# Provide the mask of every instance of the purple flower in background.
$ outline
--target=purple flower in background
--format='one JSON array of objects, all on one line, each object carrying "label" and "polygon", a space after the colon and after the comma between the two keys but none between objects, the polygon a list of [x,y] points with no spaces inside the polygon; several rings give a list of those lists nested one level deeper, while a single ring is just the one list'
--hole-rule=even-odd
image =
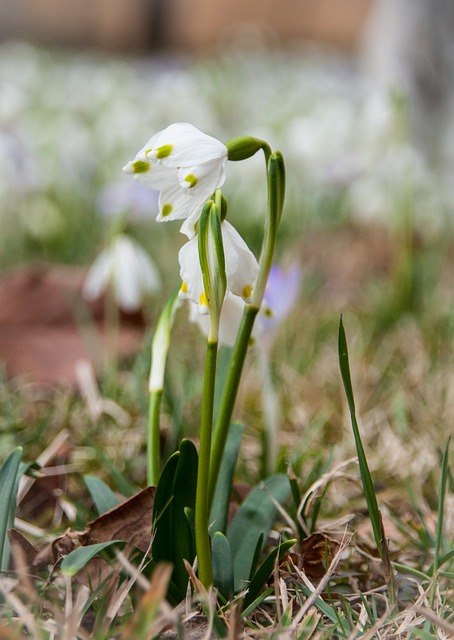
[{"label": "purple flower in background", "polygon": [[159,192],[149,189],[138,182],[125,179],[105,186],[101,190],[98,199],[98,208],[102,216],[109,217],[113,217],[126,211],[131,219],[143,219],[148,218],[152,215],[156,216],[158,212],[158,204]]},{"label": "purple flower in background", "polygon": [[302,280],[302,273],[300,267],[295,265],[286,270],[276,264],[271,267],[265,293],[265,301],[266,307],[265,312],[260,314],[260,323],[267,334],[274,333],[282,322],[287,316],[293,307],[300,292]]}]

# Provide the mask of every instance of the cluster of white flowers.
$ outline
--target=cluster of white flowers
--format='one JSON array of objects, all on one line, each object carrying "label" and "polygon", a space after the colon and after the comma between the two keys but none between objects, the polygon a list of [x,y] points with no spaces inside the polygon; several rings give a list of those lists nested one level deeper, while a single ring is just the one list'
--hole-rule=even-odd
[{"label": "cluster of white flowers", "polygon": [[[179,297],[189,300],[201,314],[208,314],[209,310],[200,262],[197,226],[204,205],[216,189],[224,183],[228,150],[224,144],[187,123],[175,123],[154,135],[132,160],[125,165],[124,171],[146,186],[159,191],[159,211],[157,217],[158,222],[180,219],[184,220],[181,230],[189,239],[179,252],[180,274],[182,281]],[[220,340],[229,343],[224,337],[226,325],[232,326],[240,322],[225,322],[231,308],[238,310],[237,316],[241,318],[244,302],[250,300],[253,284],[258,272],[257,260],[245,242],[231,224],[225,220],[220,224],[224,250],[228,305],[221,323]],[[195,318],[192,311],[190,317]]]},{"label": "cluster of white flowers", "polygon": [[[443,210],[432,202],[443,194],[407,138],[395,130],[399,117],[389,95],[380,95],[352,64],[327,57],[315,59],[295,53],[242,55],[238,50],[225,52],[218,62],[214,59],[139,59],[137,63],[83,53],[59,54],[18,42],[0,44],[0,83],[3,91],[0,106],[0,223],[3,233],[0,238],[0,253],[6,266],[9,246],[19,246],[30,235],[44,244],[48,239],[47,253],[75,238],[73,233],[65,233],[65,224],[94,223],[95,209],[110,210],[105,196],[98,198],[102,189],[121,185],[123,176],[118,176],[118,163],[128,159],[132,140],[139,140],[145,128],[157,132],[167,122],[191,121],[223,140],[243,130],[272,142],[278,138],[289,172],[286,194],[287,209],[286,220],[294,232],[300,229],[304,216],[319,216],[324,194],[336,191],[336,202],[345,204],[343,210],[355,216],[387,218],[403,178],[414,184],[416,215],[426,227],[444,221]],[[267,203],[261,186],[263,166],[260,158],[228,169],[236,190],[227,193],[233,210],[239,203],[249,219]],[[84,259],[91,254],[98,239],[94,234],[92,239],[81,244]],[[141,200],[132,194],[128,209],[134,213],[143,211]],[[229,86],[228,94],[219,95],[219,86]],[[39,222],[30,225],[30,210]],[[149,199],[150,213],[156,205]],[[187,182],[188,199],[192,190]]]}]

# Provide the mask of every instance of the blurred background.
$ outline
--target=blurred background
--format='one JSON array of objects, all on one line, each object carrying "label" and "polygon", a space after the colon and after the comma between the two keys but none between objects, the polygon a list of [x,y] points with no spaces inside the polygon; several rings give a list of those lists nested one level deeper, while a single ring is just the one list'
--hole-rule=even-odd
[{"label": "blurred background", "polygon": [[[417,300],[414,257],[420,248],[431,248],[440,258],[439,243],[447,243],[452,226],[453,108],[453,5],[447,0],[232,0],[80,0],[74,4],[52,0],[17,0],[0,4],[0,269],[4,272],[24,263],[61,263],[86,269],[99,253],[118,222],[149,251],[160,270],[166,292],[178,281],[177,251],[185,239],[173,224],[153,225],[157,197],[122,173],[122,168],[155,132],[174,122],[187,121],[223,141],[240,134],[258,135],[283,152],[288,168],[288,194],[277,259],[304,268],[306,294],[328,295],[334,310],[348,305],[362,308],[364,301],[355,297],[371,274],[388,277],[401,269],[401,256],[412,263],[405,287],[397,291],[405,310]],[[232,220],[255,251],[259,249],[266,196],[263,186],[263,159],[230,164],[225,190]],[[423,276],[434,279],[439,265],[428,252]],[[367,240],[353,246],[352,233]]]}]

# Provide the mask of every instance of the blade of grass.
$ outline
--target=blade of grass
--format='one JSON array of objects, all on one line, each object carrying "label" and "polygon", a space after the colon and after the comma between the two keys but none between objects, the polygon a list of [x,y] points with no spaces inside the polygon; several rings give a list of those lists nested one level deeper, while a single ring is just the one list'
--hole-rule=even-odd
[{"label": "blade of grass", "polygon": [[449,454],[450,438],[449,436],[442,459],[441,470],[438,503],[438,511],[436,535],[434,553],[434,559],[432,567],[432,575],[436,573],[440,565],[440,555],[443,538],[443,531],[444,513],[446,492],[447,488],[448,468]]},{"label": "blade of grass", "polygon": [[350,372],[347,342],[342,317],[341,315],[339,327],[339,333],[338,350],[340,370],[350,412],[355,444],[357,452],[360,472],[370,519],[372,526],[375,541],[379,555],[382,557],[382,545],[379,509],[373,482],[362,443],[356,416],[356,412]]}]

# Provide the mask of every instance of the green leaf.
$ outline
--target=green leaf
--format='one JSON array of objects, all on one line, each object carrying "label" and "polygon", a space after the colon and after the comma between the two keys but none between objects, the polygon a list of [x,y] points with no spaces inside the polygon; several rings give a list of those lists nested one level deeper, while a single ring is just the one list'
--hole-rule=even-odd
[{"label": "green leaf", "polygon": [[259,536],[263,534],[265,541],[277,515],[277,510],[269,496],[270,495],[280,504],[284,503],[291,491],[290,483],[286,475],[278,474],[268,478],[264,482],[254,488],[240,506],[228,528],[227,536],[232,552],[234,565],[235,591],[239,591],[245,587],[250,575],[253,558]]},{"label": "green leaf", "polygon": [[180,445],[180,455],[176,469],[173,492],[174,496],[171,506],[173,525],[173,553],[174,571],[171,580],[184,592],[187,586],[188,574],[184,565],[183,559],[187,560],[191,566],[195,558],[195,545],[192,528],[187,516],[187,510],[193,512],[195,508],[195,498],[197,482],[198,454],[195,446],[189,439],[184,439]]},{"label": "green leaf", "polygon": [[340,369],[344,387],[350,412],[353,431],[358,458],[360,472],[367,505],[378,553],[382,558],[382,541],[380,515],[375,490],[362,443],[356,416],[355,405],[350,373],[347,342],[342,320],[341,316],[339,327],[338,352]]},{"label": "green leaf", "polygon": [[184,597],[188,580],[188,575],[184,566],[183,558],[192,564],[195,557],[195,551],[193,529],[187,515],[194,511],[198,460],[197,451],[194,444],[186,439],[181,442],[179,450],[170,457],[161,474],[156,491],[154,506],[154,534],[152,546],[152,554],[154,562],[167,561],[172,563],[174,567],[172,581],[178,592],[178,601]]},{"label": "green leaf", "polygon": [[277,555],[281,559],[286,552],[296,543],[296,539],[292,539],[282,543],[268,554],[250,581],[249,588],[245,596],[243,603],[243,609],[247,609],[255,600],[266,583],[273,571]]},{"label": "green leaf", "polygon": [[232,554],[228,540],[222,532],[217,531],[212,538],[212,560],[214,585],[226,601],[230,601],[234,593],[234,575]]},{"label": "green leaf", "polygon": [[61,570],[64,575],[72,577],[77,573],[95,556],[101,551],[116,544],[124,544],[124,541],[118,540],[111,541],[80,547],[69,553],[64,559],[61,564]]},{"label": "green leaf", "polygon": [[252,559],[250,571],[248,580],[250,581],[255,573],[259,565],[260,559],[262,553],[264,538],[263,531],[259,536],[257,540],[254,552]]},{"label": "green leaf", "polygon": [[16,506],[16,499],[20,474],[20,465],[22,453],[22,447],[16,447],[8,456],[0,468],[0,570],[5,570],[8,568],[10,555],[10,546],[8,538],[8,530],[14,526],[14,521]]},{"label": "green leaf", "polygon": [[119,501],[116,495],[104,481],[96,476],[88,475],[84,475],[83,478],[99,515],[101,515],[118,505]]},{"label": "green leaf", "polygon": [[230,426],[226,444],[218,477],[212,506],[210,516],[210,523],[213,523],[210,529],[212,534],[217,531],[225,533],[227,524],[228,511],[234,473],[237,462],[244,425],[237,423],[230,424]]}]

